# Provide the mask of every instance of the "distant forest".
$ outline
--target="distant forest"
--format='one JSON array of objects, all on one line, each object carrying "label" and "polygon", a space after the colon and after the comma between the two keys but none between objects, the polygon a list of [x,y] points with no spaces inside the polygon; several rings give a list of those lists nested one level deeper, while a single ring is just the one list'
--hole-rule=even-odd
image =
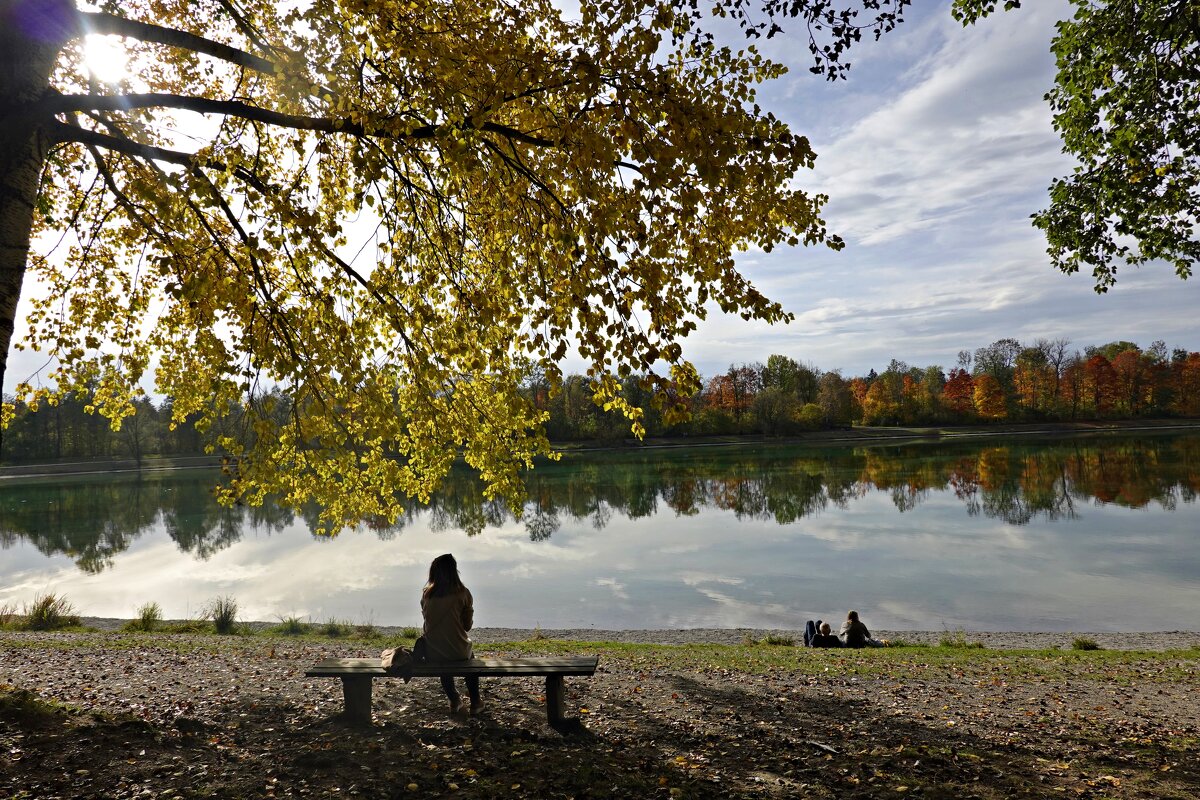
[{"label": "distant forest", "polygon": [[[771,355],[765,363],[734,365],[706,380],[702,391],[689,399],[693,416],[689,422],[665,426],[636,375],[624,380],[624,394],[634,405],[643,405],[648,437],[747,434],[785,436],[813,430],[861,425],[872,426],[1135,419],[1145,417],[1200,417],[1200,352],[1172,349],[1158,340],[1145,349],[1127,340],[1073,350],[1066,338],[1023,344],[1014,339],[1002,339],[986,347],[958,352],[956,366],[915,367],[894,359],[883,372],[850,377],[783,355]],[[91,397],[71,396],[56,405],[43,404],[35,410],[19,405],[10,428],[4,432],[0,459],[6,463],[200,454],[221,436],[243,437],[250,428],[238,412],[223,421],[221,430],[198,431],[188,423],[171,426],[172,402],[138,401],[136,414],[115,433],[104,418],[89,412]],[[626,419],[596,407],[588,378],[569,374],[559,392],[551,396],[547,382],[535,375],[523,387],[534,404],[548,413],[547,431],[552,441],[619,441],[632,438]],[[276,413],[287,413],[286,398],[277,397]]]}]

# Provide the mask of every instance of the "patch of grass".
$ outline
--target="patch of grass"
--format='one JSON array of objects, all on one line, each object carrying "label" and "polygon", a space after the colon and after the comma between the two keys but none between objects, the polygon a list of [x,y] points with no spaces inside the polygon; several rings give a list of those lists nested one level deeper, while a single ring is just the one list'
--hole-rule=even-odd
[{"label": "patch of grass", "polygon": [[307,623],[303,622],[299,617],[293,615],[288,617],[281,617],[279,624],[268,629],[268,633],[289,636],[298,636],[303,635],[309,632],[311,626]]},{"label": "patch of grass", "polygon": [[80,626],[80,619],[74,612],[73,606],[65,597],[52,594],[36,596],[32,606],[27,606],[20,626],[27,630],[48,631]]},{"label": "patch of grass", "polygon": [[205,634],[211,632],[211,623],[203,619],[189,620],[176,621],[164,624],[160,630],[165,633],[184,634]]},{"label": "patch of grass", "polygon": [[961,628],[952,632],[948,631],[944,633],[939,642],[939,646],[945,648],[970,649],[982,649],[985,647],[983,643],[978,641],[972,642],[967,640],[965,631]]},{"label": "patch of grass", "polygon": [[785,636],[772,635],[765,637],[762,641],[763,644],[775,646],[780,646],[795,647],[795,640],[793,637]]},{"label": "patch of grass", "polygon": [[27,725],[43,721],[61,713],[77,713],[76,709],[57,703],[44,700],[34,692],[26,689],[18,689],[10,685],[0,685],[0,719],[14,720]]},{"label": "patch of grass", "polygon": [[547,638],[541,629],[540,625],[536,625],[529,638],[530,641],[545,641]]},{"label": "patch of grass", "polygon": [[897,638],[889,640],[887,646],[891,648],[911,648],[926,647],[927,645],[915,642],[910,642],[904,639]]},{"label": "patch of grass", "polygon": [[404,627],[399,634],[404,638],[409,639],[415,639],[422,635],[422,629],[415,627]]},{"label": "patch of grass", "polygon": [[369,613],[365,621],[352,626],[351,635],[357,639],[372,640],[382,636],[375,625],[373,619],[373,614]]},{"label": "patch of grass", "polygon": [[1102,648],[1095,640],[1085,637],[1078,637],[1073,640],[1071,648],[1074,650],[1085,651],[1090,651],[1101,650]]},{"label": "patch of grass", "polygon": [[202,613],[204,617],[211,620],[217,633],[223,635],[231,634],[237,632],[237,619],[238,605],[236,599],[231,596],[221,596],[211,600]]},{"label": "patch of grass", "polygon": [[318,627],[318,633],[329,638],[341,638],[349,635],[352,627],[348,622],[338,620],[334,618],[331,618]]},{"label": "patch of grass", "polygon": [[162,623],[162,613],[160,605],[156,602],[149,602],[142,605],[138,610],[136,618],[125,624],[124,629],[129,631],[151,632],[157,629]]},{"label": "patch of grass", "polygon": [[20,618],[15,605],[8,603],[0,604],[0,629],[5,629],[14,627]]}]

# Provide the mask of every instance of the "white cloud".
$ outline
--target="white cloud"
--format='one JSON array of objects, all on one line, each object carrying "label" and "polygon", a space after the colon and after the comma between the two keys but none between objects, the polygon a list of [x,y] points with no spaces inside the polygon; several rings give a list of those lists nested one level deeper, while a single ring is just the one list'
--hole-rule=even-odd
[{"label": "white cloud", "polygon": [[679,574],[678,578],[683,583],[688,586],[694,587],[706,584],[740,585],[745,581],[741,578],[710,573],[694,572],[685,572]]},{"label": "white cloud", "polygon": [[611,590],[614,597],[623,600],[628,600],[629,596],[625,589],[625,585],[614,578],[598,578],[593,581],[597,586]]},{"label": "white cloud", "polygon": [[964,30],[949,17],[948,3],[911,13],[909,21],[878,43],[862,43],[848,82],[828,85],[805,74],[808,58],[796,47],[773,46],[776,58],[791,58],[796,68],[785,86],[764,93],[764,104],[776,103],[795,130],[809,135],[819,156],[815,172],[797,175],[797,186],[831,196],[825,215],[831,230],[845,237],[848,246],[838,254],[823,248],[780,249],[737,261],[759,288],[797,316],[791,326],[766,326],[713,312],[691,339],[687,352],[707,376],[733,363],[763,361],[774,352],[854,375],[884,368],[893,357],[917,366],[953,364],[958,350],[972,350],[1002,338],[1066,337],[1078,348],[1122,338],[1145,344],[1160,338],[1172,346],[1200,350],[1200,330],[1191,322],[1200,294],[1200,281],[1181,282],[1159,264],[1122,272],[1119,285],[1105,296],[1095,295],[1089,275],[1065,276],[1051,268],[1041,232],[1033,228],[1028,216],[1046,205],[1049,181],[1071,169],[1051,125],[1043,94],[1052,85],[1054,66],[1049,49],[1055,21],[1070,12],[1067,2],[1053,0],[994,17]]},{"label": "white cloud", "polygon": [[1062,159],[1042,96],[1046,88],[1049,32],[1053,19],[1044,5],[1026,14],[1002,15],[985,25],[958,31],[951,20],[929,27],[934,49],[910,69],[911,87],[856,122],[846,133],[814,144],[820,155],[812,189],[832,196],[828,217],[833,229],[862,245],[884,244],[920,231],[935,232],[943,226],[987,219],[988,209],[1043,188],[1045,176],[1061,169]]}]

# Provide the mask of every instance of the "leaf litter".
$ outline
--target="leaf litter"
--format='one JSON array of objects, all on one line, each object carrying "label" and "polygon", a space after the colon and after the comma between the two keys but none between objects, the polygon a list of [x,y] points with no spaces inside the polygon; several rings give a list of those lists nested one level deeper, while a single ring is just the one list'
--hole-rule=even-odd
[{"label": "leaf litter", "polygon": [[852,675],[871,654],[828,659],[829,672],[808,660],[756,662],[740,670],[671,658],[671,651],[646,659],[633,652],[604,653],[595,677],[567,679],[567,709],[579,720],[571,729],[555,730],[545,722],[544,685],[537,679],[484,680],[488,710],[478,718],[450,718],[437,681],[376,681],[372,729],[348,728],[340,719],[343,700],[338,680],[304,678],[304,668],[322,657],[375,655],[353,643],[219,641],[203,637],[154,637],[129,647],[113,634],[2,634],[0,651],[0,796],[18,798],[380,797],[527,798],[661,797],[1002,798],[1016,797],[1185,798],[1200,796],[1197,653],[1120,664],[1086,661],[1057,664],[1050,675],[985,658],[943,667],[913,661]]}]

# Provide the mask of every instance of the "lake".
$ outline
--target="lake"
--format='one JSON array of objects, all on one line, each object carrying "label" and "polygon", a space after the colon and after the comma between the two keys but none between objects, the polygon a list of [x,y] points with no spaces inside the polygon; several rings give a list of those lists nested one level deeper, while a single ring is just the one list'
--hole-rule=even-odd
[{"label": "lake", "polygon": [[482,498],[474,481],[458,474],[434,500],[388,528],[347,530],[332,538],[312,536],[308,513],[218,506],[209,490],[220,474],[201,470],[135,475],[65,476],[0,480],[0,603],[21,606],[48,592],[65,595],[84,616],[132,617],[145,602],[159,602],[167,618],[191,618],[216,596],[236,597],[243,620],[285,618],[408,626],[419,622],[418,594],[431,558],[452,551],[476,600],[477,626],[609,629],[727,627],[800,629],[807,618],[839,619],[856,607],[870,627],[885,630],[1010,630],[1067,631],[1200,630],[1200,434],[1127,433],[1053,438],[998,438],[819,448],[768,444],[583,453],[540,467],[528,476],[529,498],[522,520]]}]

